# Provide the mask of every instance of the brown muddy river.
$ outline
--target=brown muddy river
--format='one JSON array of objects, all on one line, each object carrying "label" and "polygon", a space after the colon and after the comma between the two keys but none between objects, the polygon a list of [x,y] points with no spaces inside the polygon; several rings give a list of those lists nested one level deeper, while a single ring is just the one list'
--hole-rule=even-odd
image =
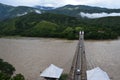
[{"label": "brown muddy river", "polygon": [[[0,58],[1,58],[10,63],[16,68],[16,72],[14,73],[21,73],[24,75],[27,80],[41,80],[43,79],[39,76],[42,71],[51,64],[53,64],[64,69],[64,73],[68,73],[70,69],[72,61],[78,41],[76,40],[73,41],[56,39],[42,38],[13,38],[9,39],[5,38],[0,38]],[[98,66],[99,67],[108,73],[111,79],[112,80],[119,80],[120,78],[120,40],[114,40],[110,41],[85,41],[86,55],[87,59],[88,69],[91,69]]]}]

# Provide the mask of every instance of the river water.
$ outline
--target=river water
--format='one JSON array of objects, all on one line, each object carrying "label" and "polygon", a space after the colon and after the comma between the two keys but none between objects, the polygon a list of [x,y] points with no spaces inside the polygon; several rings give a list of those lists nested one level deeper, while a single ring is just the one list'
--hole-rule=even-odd
[{"label": "river water", "polygon": [[[22,73],[25,77],[28,80],[41,80],[43,79],[39,76],[41,72],[51,64],[53,64],[64,69],[64,73],[68,73],[70,69],[75,51],[78,41],[76,40],[65,40],[46,38],[0,38],[0,58],[1,58],[13,65],[16,69],[16,70],[15,74],[20,73]],[[112,80],[119,80],[120,78],[120,40],[99,41],[92,41],[88,40],[90,41],[85,41],[86,54],[87,60],[88,69],[91,69],[95,67],[99,67],[105,71],[107,72],[111,79]]]}]

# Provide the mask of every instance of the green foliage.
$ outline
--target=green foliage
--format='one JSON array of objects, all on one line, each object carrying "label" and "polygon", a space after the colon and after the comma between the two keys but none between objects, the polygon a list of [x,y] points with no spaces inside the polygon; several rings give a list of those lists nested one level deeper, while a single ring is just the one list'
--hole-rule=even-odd
[{"label": "green foliage", "polygon": [[14,77],[9,80],[25,80],[24,76],[21,74],[15,74],[17,75],[13,76]]},{"label": "green foliage", "polygon": [[[50,22],[44,21],[39,22],[35,27],[34,27],[27,31],[26,34],[29,36],[36,36],[39,37],[37,36],[42,37],[54,37],[54,35],[58,26],[58,25],[55,24]],[[30,34],[27,34],[28,33]]]},{"label": "green foliage", "polygon": [[15,30],[16,30],[15,23],[12,19],[9,23],[6,23],[0,26],[2,26],[1,34],[4,35],[13,35]]},{"label": "green foliage", "polygon": [[15,70],[15,69],[12,65],[7,62],[4,62],[1,58],[0,60],[0,72],[2,72],[8,75],[13,75],[13,74]]},{"label": "green foliage", "polygon": [[15,69],[12,65],[7,62],[4,62],[1,58],[0,61],[0,80],[25,80],[24,76],[21,74],[16,74],[16,75],[12,77],[13,73],[14,73]]},{"label": "green foliage", "polygon": [[0,72],[0,80],[9,80],[10,78],[10,76],[2,72]]},{"label": "green foliage", "polygon": [[88,39],[116,39],[120,34],[120,17],[109,17],[97,19],[78,19],[74,17],[67,16],[58,14],[47,13],[41,14],[31,13],[20,17],[8,20],[7,20],[0,22],[0,36],[16,36],[14,35],[33,37],[52,37],[61,38],[74,39],[78,39],[79,35],[78,35],[80,30],[84,30],[85,32],[85,38]]},{"label": "green foliage", "polygon": [[62,35],[68,39],[74,39],[75,38],[74,29],[70,27],[67,27],[63,32],[62,34],[64,34]]},{"label": "green foliage", "polygon": [[84,29],[81,27],[75,27],[75,31],[78,33]]},{"label": "green foliage", "polygon": [[67,80],[68,74],[62,74],[59,80]]},{"label": "green foliage", "polygon": [[75,30],[76,34],[75,35],[78,40],[79,37],[79,32],[84,30],[83,29],[82,27],[75,27]]},{"label": "green foliage", "polygon": [[111,30],[107,28],[101,28],[103,27],[99,28],[93,27],[92,28],[88,29],[90,28],[85,28],[84,32],[85,30],[85,39],[103,39],[101,40],[106,39],[116,39],[118,36],[116,33]]}]

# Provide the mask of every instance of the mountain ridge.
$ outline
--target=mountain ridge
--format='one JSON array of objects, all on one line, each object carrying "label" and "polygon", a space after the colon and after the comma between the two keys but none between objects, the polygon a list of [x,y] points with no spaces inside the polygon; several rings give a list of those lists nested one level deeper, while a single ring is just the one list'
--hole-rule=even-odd
[{"label": "mountain ridge", "polygon": [[0,3],[0,20],[2,20],[10,18],[14,18],[15,17],[24,15],[31,12],[39,12],[37,11],[41,12],[41,10],[39,9],[34,8],[26,6],[18,6],[16,7],[3,4]]},{"label": "mountain ridge", "polygon": [[94,7],[83,5],[65,5],[67,6],[60,7],[50,11],[47,11],[51,13],[62,14],[76,17],[81,17],[80,14],[80,12],[89,13],[103,13],[104,12],[109,14],[110,13],[120,13],[120,9],[110,9],[106,8]]},{"label": "mountain ridge", "polygon": [[35,7],[21,6],[16,6],[18,7],[7,5],[0,3],[0,20],[4,20],[4,19],[17,17],[18,15],[20,16],[21,14],[21,16],[31,12],[38,12],[39,14],[44,13],[49,13],[62,14],[75,17],[80,18],[82,18],[80,14],[80,12],[89,13],[100,13],[104,12],[107,13],[111,13],[115,12],[116,13],[120,13],[120,9],[109,9],[107,8],[93,7],[85,5],[66,5],[61,7],[55,8],[50,7],[38,6],[37,8]]},{"label": "mountain ridge", "polygon": [[52,10],[56,8],[52,7],[48,7],[37,5],[35,6],[34,7],[41,10]]}]

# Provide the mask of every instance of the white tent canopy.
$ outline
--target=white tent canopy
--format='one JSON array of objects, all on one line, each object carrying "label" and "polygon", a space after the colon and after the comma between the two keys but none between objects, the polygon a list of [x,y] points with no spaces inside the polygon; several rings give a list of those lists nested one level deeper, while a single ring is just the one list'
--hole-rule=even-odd
[{"label": "white tent canopy", "polygon": [[87,80],[110,80],[110,79],[107,74],[107,73],[102,70],[98,67],[91,70],[88,70],[87,73]]},{"label": "white tent canopy", "polygon": [[60,78],[61,75],[63,71],[63,69],[56,66],[52,64],[42,72],[40,76],[42,77],[55,78],[57,79]]}]

